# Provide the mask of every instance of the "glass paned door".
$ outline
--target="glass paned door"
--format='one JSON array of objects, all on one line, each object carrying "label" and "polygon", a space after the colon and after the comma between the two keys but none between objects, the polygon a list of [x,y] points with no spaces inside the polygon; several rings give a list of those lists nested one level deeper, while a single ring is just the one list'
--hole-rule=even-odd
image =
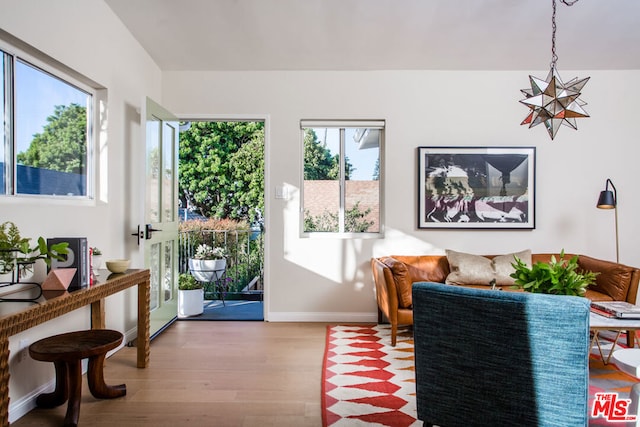
[{"label": "glass paned door", "polygon": [[145,222],[144,226],[145,264],[151,273],[151,336],[160,331],[177,317],[177,249],[178,229],[177,206],[177,163],[178,141],[178,120],[170,113],[152,100],[146,99],[146,139],[145,155],[146,159],[145,200]]}]

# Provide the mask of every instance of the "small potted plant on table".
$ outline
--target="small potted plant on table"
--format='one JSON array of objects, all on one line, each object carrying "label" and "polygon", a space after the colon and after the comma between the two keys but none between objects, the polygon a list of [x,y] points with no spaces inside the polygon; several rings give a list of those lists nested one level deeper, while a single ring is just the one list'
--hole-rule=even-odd
[{"label": "small potted plant on table", "polygon": [[14,284],[19,282],[28,273],[32,272],[32,268],[34,264],[38,259],[42,259],[49,267],[53,259],[61,261],[65,259],[64,255],[68,254],[68,242],[57,243],[48,247],[44,237],[38,237],[36,246],[31,247],[31,238],[23,238],[20,233],[19,229],[15,223],[8,221],[0,224],[0,275],[11,274],[10,280],[2,284]]},{"label": "small potted plant on table", "polygon": [[192,275],[184,273],[179,275],[178,282],[178,313],[179,317],[185,317],[198,315],[203,313],[204,297],[204,290],[202,284],[197,281]]},{"label": "small potted plant on table", "polygon": [[99,269],[101,268],[102,264],[102,254],[101,250],[97,247],[92,247],[91,250],[91,257],[92,263],[91,261],[92,270],[95,275],[99,275]]}]

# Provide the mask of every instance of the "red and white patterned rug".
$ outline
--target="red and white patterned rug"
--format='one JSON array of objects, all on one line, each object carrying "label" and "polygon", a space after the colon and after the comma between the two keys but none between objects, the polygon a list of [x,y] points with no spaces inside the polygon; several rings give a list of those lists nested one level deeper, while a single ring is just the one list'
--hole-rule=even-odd
[{"label": "red and white patterned rug", "polygon": [[368,426],[375,425],[395,427],[421,426],[422,422],[416,420],[414,358],[412,332],[401,332],[398,337],[396,347],[391,347],[390,325],[370,325],[366,326],[328,326],[322,383],[322,398],[323,426]]},{"label": "red and white patterned rug", "polygon": [[[422,422],[416,420],[414,356],[412,330],[400,331],[396,347],[390,347],[390,325],[367,325],[363,326],[328,326],[322,381],[322,405],[323,427],[383,426],[396,427],[411,427],[422,426]],[[627,398],[632,385],[639,381],[615,368],[615,364],[603,365],[598,352],[594,347],[590,356],[589,409],[596,393],[607,392],[619,393],[621,398]],[[589,426],[620,425],[598,417],[589,419]],[[610,341],[616,336],[603,334],[604,341]],[[623,348],[626,339],[623,335],[617,343]]]}]

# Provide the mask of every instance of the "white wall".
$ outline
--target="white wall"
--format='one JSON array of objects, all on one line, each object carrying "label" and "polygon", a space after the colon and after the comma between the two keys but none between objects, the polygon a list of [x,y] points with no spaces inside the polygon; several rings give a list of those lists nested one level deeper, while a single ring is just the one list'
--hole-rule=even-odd
[{"label": "white wall", "polygon": [[[268,115],[267,156],[267,256],[266,277],[268,320],[375,320],[375,306],[369,262],[371,257],[389,254],[441,253],[448,248],[480,254],[496,254],[530,248],[535,252],[574,252],[615,260],[614,213],[594,208],[607,177],[611,178],[619,191],[620,262],[640,266],[640,251],[636,244],[640,226],[634,217],[640,206],[636,188],[638,147],[635,115],[640,71],[561,71],[563,79],[591,76],[582,97],[592,118],[578,119],[578,132],[564,126],[552,142],[542,125],[532,129],[519,125],[529,110],[517,101],[523,98],[519,90],[528,86],[528,72],[454,71],[308,72],[164,72],[162,88],[165,107],[184,117],[225,115]],[[299,188],[301,184],[301,151],[299,119],[386,119],[385,178],[384,182],[386,237],[375,240],[312,239],[299,237]],[[528,231],[419,230],[416,226],[416,146],[536,146],[537,154],[536,230]],[[280,185],[289,185],[291,200],[274,199],[274,188]],[[544,78],[549,70],[543,69],[529,73]]]},{"label": "white wall", "polygon": [[[535,251],[571,251],[608,259],[614,259],[613,212],[597,210],[594,203],[608,176],[618,188],[621,262],[640,266],[635,240],[640,226],[634,218],[640,203],[635,197],[637,144],[635,115],[640,71],[561,71],[564,78],[592,76],[582,95],[593,118],[578,121],[578,132],[563,128],[552,143],[541,126],[531,130],[518,126],[528,110],[518,103],[521,88],[528,87],[528,72],[399,71],[389,72],[161,72],[101,0],[0,0],[0,27],[108,89],[108,124],[101,142],[100,200],[88,206],[0,198],[0,221],[14,220],[26,236],[87,235],[92,245],[101,247],[107,257],[133,257],[134,267],[142,264],[130,232],[141,219],[137,201],[142,189],[136,172],[141,160],[136,142],[140,139],[139,110],[143,96],[151,96],[179,115],[267,117],[267,303],[269,320],[375,320],[375,305],[369,268],[369,257],[392,253],[441,253],[446,247],[477,253],[502,253],[528,247]],[[301,180],[299,119],[361,118],[386,119],[387,125],[385,160],[385,238],[371,240],[303,239],[298,236],[299,207],[298,190]],[[537,146],[537,228],[532,231],[433,231],[416,229],[416,147],[423,145]],[[53,368],[38,362],[11,363],[11,420],[16,418],[36,389],[53,378]],[[88,310],[79,310],[14,338],[10,350],[21,337],[33,340],[62,331],[88,327]],[[107,303],[107,326],[127,332],[133,325],[135,295],[111,297]],[[274,199],[274,186],[287,185],[292,196],[288,201]],[[530,72],[539,77],[546,77],[546,69]]]},{"label": "white wall", "polygon": [[[142,267],[135,239],[129,236],[135,224],[142,222],[137,200],[141,200],[141,187],[137,174],[141,158],[137,150],[140,139],[139,110],[145,95],[161,101],[160,83],[162,78],[159,69],[102,0],[57,0],[53,2],[37,0],[0,0],[0,28],[84,75],[107,89],[108,95],[106,128],[101,132],[99,163],[100,167],[99,197],[97,201],[88,204],[68,203],[51,203],[41,199],[9,198],[0,197],[0,222],[14,221],[25,237],[86,236],[91,245],[101,247],[106,258],[132,257],[132,267]],[[36,390],[53,379],[53,365],[29,360],[19,363],[12,356],[10,364],[10,420],[14,420],[31,407]],[[32,342],[40,338],[64,331],[90,328],[89,308],[74,312],[11,338],[10,349],[15,356],[19,340],[25,338]],[[130,334],[135,327],[137,300],[135,289],[124,294],[111,297],[107,300],[107,327]]]}]

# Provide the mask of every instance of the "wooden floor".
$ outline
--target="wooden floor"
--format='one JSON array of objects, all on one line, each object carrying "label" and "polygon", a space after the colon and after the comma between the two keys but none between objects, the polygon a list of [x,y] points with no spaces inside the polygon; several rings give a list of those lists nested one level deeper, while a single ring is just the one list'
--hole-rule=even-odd
[{"label": "wooden floor", "polygon": [[[325,344],[326,325],[318,323],[210,322],[196,322],[178,321],[151,342],[150,368],[136,369],[136,348],[123,348],[107,360],[105,366],[105,379],[108,384],[127,383],[127,396],[110,400],[96,400],[89,392],[84,378],[79,426],[172,426],[279,426],[321,426],[320,391],[322,360]],[[11,425],[16,427],[33,426],[61,426],[67,404],[54,409],[35,409]]]}]

